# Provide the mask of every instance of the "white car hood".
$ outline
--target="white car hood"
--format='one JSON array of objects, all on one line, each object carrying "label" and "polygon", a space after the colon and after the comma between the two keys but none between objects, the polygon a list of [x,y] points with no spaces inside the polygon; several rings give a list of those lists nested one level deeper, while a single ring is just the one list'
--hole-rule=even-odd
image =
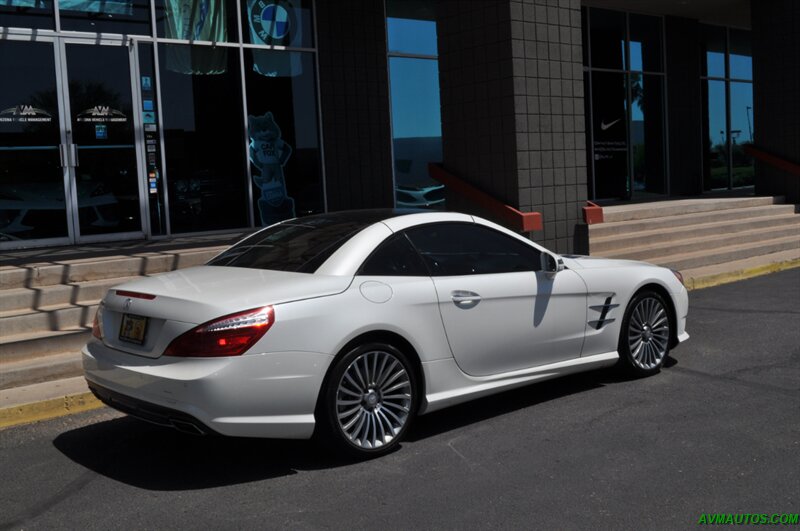
[{"label": "white car hood", "polygon": [[650,267],[658,267],[646,262],[632,260],[614,259],[576,255],[562,255],[565,266],[574,269],[590,269],[613,268],[617,268],[637,266]]}]

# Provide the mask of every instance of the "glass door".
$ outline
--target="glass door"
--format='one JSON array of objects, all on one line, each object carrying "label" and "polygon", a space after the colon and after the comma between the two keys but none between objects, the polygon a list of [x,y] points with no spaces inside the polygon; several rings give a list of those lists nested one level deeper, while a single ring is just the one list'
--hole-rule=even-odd
[{"label": "glass door", "polygon": [[76,242],[143,237],[142,217],[143,203],[142,183],[137,162],[136,137],[134,118],[134,99],[131,70],[133,50],[120,41],[106,45],[76,40],[66,40],[61,43],[63,71],[66,82],[61,84],[66,118],[66,165],[68,169],[68,189],[72,198],[71,210]]},{"label": "glass door", "polygon": [[0,72],[14,72],[14,79],[0,83],[0,248],[18,247],[34,240],[50,245],[70,243],[72,234],[69,222],[68,196],[65,186],[63,120],[59,103],[59,74],[56,50],[53,39],[31,40],[29,36],[27,40],[0,39]]}]

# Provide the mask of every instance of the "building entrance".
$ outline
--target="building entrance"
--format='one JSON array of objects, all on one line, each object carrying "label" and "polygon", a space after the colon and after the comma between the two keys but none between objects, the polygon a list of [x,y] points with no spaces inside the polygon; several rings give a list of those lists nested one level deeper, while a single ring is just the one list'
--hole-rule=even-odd
[{"label": "building entrance", "polygon": [[0,72],[13,73],[13,82],[0,83],[0,246],[49,245],[145,237],[145,179],[140,169],[146,147],[136,139],[141,135],[143,121],[151,121],[142,106],[137,80],[136,46],[126,41],[28,35],[9,35],[0,42]]}]

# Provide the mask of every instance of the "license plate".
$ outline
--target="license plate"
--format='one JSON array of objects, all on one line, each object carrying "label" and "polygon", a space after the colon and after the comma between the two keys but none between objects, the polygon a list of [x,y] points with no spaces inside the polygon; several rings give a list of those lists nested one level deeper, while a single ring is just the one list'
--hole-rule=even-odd
[{"label": "license plate", "polygon": [[148,320],[147,317],[130,314],[123,314],[119,337],[121,341],[133,343],[140,345],[144,344]]}]

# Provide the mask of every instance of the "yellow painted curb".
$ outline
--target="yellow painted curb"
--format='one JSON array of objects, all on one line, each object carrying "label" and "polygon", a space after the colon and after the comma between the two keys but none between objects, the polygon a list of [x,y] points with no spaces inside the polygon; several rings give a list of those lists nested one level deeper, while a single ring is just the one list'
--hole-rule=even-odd
[{"label": "yellow painted curb", "polygon": [[800,267],[800,259],[795,259],[756,267],[697,278],[689,278],[687,284],[687,290],[697,290],[764,275],[781,271],[793,268]]},{"label": "yellow painted curb", "polygon": [[37,421],[50,419],[71,414],[97,409],[103,406],[102,402],[96,399],[90,391],[79,394],[73,395],[0,409],[0,428],[31,423]]}]

